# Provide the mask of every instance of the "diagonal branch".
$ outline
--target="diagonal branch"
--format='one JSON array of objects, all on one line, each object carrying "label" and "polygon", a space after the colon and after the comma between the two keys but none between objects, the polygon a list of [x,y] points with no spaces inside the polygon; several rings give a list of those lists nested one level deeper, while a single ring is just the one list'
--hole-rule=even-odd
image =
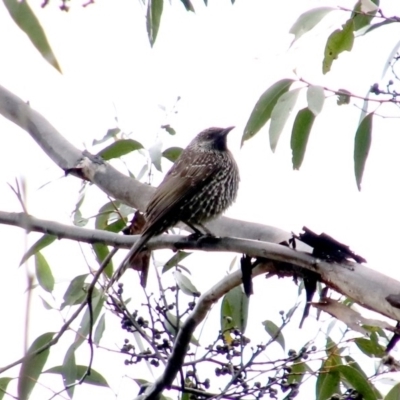
[{"label": "diagonal branch", "polygon": [[[110,196],[143,212],[151,195],[155,189],[123,174],[118,171],[109,164],[89,156],[87,152],[80,151],[70,143],[42,116],[21,99],[0,85],[0,114],[28,132],[47,155],[64,171],[82,177],[78,172],[77,168],[82,168],[85,178],[89,180]],[[291,235],[279,228],[222,217],[206,225],[217,236],[230,236],[233,232],[235,236],[256,240],[260,240],[278,243],[288,239]]]}]

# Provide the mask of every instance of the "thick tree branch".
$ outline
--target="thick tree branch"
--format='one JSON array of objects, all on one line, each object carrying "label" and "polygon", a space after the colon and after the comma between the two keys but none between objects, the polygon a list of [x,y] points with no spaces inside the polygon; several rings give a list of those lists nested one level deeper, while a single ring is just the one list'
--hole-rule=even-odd
[{"label": "thick tree branch", "polygon": [[[109,164],[104,162],[100,163],[92,157],[88,157],[88,153],[80,151],[65,139],[44,117],[34,110],[26,103],[0,85],[0,114],[28,132],[48,156],[64,171],[73,171],[79,166],[84,173],[85,177],[95,184],[107,194],[143,212],[151,195],[155,189],[122,174]],[[214,234],[220,236],[235,236],[249,239],[266,241],[278,243],[289,238],[290,234],[280,229],[255,223],[241,221],[224,217],[222,217],[206,225]]]},{"label": "thick tree branch", "polygon": [[[284,262],[316,272],[321,275],[321,281],[338,292],[351,298],[358,303],[363,306],[395,320],[400,320],[400,309],[391,306],[386,300],[387,295],[400,294],[400,282],[378,272],[363,265],[348,262],[343,264],[331,263],[318,259],[305,252],[296,251],[282,245],[259,241],[226,237],[220,238],[210,238],[202,240],[188,240],[186,236],[164,234],[154,238],[146,244],[150,250],[165,249],[184,249],[223,252],[233,252],[241,254],[247,254],[252,257],[259,257],[278,262]],[[129,236],[116,234],[109,232],[69,226],[54,222],[38,219],[22,213],[10,213],[0,212],[0,222],[24,228],[30,231],[36,231],[50,234],[63,238],[81,241],[88,243],[102,242],[108,245],[129,248],[134,244],[138,237],[137,235]]]}]

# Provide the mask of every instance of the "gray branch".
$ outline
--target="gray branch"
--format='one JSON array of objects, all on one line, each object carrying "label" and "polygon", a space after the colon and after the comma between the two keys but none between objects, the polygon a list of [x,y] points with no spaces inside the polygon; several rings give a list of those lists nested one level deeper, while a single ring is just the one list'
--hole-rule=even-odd
[{"label": "gray branch", "polygon": [[[109,164],[89,156],[87,152],[81,151],[68,142],[44,117],[34,110],[26,103],[0,85],[0,114],[28,132],[42,149],[63,171],[73,173],[78,176],[76,169],[81,170],[85,178],[91,181],[106,193],[112,197],[143,212],[153,192],[154,188],[122,174]],[[237,220],[225,217],[221,217],[206,225],[217,236],[229,236],[233,234],[238,237],[278,243],[288,239],[290,234],[280,229],[265,225]]]}]

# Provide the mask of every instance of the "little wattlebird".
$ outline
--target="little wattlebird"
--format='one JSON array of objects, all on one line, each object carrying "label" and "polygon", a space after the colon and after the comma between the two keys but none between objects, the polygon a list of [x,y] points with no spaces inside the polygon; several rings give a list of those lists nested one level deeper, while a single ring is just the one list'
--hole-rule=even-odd
[{"label": "little wattlebird", "polygon": [[[108,287],[120,278],[138,254],[152,237],[157,236],[181,221],[198,232],[197,227],[208,221],[221,215],[236,199],[239,182],[239,173],[237,165],[231,153],[227,147],[227,135],[235,127],[221,128],[212,127],[199,133],[182,152],[161,183],[156,189],[146,209],[146,221],[141,236],[130,250],[122,263],[111,278]],[[147,271],[142,271],[141,285],[146,286]]]}]

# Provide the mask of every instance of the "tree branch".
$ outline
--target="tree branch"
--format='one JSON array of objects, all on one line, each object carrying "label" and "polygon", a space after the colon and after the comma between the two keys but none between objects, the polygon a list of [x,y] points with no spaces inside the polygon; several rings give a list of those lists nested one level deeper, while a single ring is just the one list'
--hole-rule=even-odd
[{"label": "tree branch", "polygon": [[[85,178],[89,180],[110,196],[143,212],[155,188],[144,184],[119,172],[109,164],[90,157],[88,152],[78,150],[61,135],[46,119],[18,97],[0,85],[0,114],[28,132],[47,155],[64,171],[82,178],[82,173]],[[279,228],[222,217],[205,225],[217,236],[229,236],[234,232],[235,236],[249,239],[266,241],[278,243],[288,239],[291,235]],[[77,170],[81,171],[80,175]]]},{"label": "tree branch", "polygon": [[[319,274],[322,282],[342,294],[349,297],[363,306],[395,320],[400,320],[400,309],[391,306],[386,300],[387,296],[400,293],[400,282],[360,264],[349,262],[340,264],[327,262],[316,258],[308,253],[294,250],[278,244],[252,240],[226,237],[220,238],[208,238],[197,240],[190,240],[185,236],[164,234],[150,240],[147,245],[148,250],[169,249],[173,250],[182,249],[199,250],[215,252],[232,252],[295,265],[310,270]],[[125,248],[129,248],[138,240],[139,235],[121,235],[109,232],[69,226],[54,222],[38,219],[22,213],[12,213],[0,212],[0,223],[5,223],[23,228],[32,231],[36,231],[51,234],[58,237],[90,243],[102,242],[107,245]]]}]

